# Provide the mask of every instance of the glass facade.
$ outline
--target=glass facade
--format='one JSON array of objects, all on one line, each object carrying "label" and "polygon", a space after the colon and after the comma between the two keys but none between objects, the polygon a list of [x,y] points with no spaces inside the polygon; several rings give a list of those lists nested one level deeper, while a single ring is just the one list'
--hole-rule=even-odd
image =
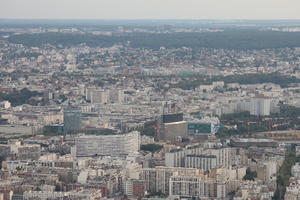
[{"label": "glass facade", "polygon": [[188,126],[188,134],[191,135],[208,134],[212,133],[211,132],[211,123],[189,123]]},{"label": "glass facade", "polygon": [[63,127],[64,133],[68,134],[69,133],[73,133],[75,131],[80,129],[81,127],[81,112],[80,108],[73,107],[69,107],[64,109],[64,129]]}]

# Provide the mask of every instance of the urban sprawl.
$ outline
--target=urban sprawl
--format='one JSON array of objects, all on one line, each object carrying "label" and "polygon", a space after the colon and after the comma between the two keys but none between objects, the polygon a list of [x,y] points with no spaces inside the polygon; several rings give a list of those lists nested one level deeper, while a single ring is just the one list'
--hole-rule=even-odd
[{"label": "urban sprawl", "polygon": [[[143,48],[134,46],[131,41],[119,41],[112,45],[90,45],[86,43],[63,45],[58,41],[41,44],[27,42],[30,37],[61,35],[71,38],[84,35],[108,38],[134,34],[166,35],[179,34],[224,34],[222,28],[177,28],[166,26],[152,30],[148,28],[120,26],[112,30],[82,29],[77,27],[67,28],[13,28],[0,26],[0,157],[1,164],[0,177],[0,199],[46,200],[51,199],[157,199],[232,199],[236,200],[253,199],[269,200],[273,199],[300,200],[300,47],[264,48],[254,49],[195,47],[186,46],[176,47]],[[268,27],[261,31],[280,33],[300,30],[278,27]]]}]

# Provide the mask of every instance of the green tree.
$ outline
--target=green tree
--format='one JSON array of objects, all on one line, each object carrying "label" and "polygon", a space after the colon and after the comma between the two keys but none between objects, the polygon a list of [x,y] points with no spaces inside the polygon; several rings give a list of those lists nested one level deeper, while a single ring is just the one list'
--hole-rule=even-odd
[{"label": "green tree", "polygon": [[247,168],[246,170],[246,174],[243,178],[243,180],[249,180],[254,181],[257,176],[257,172],[253,172],[249,169],[251,168]]},{"label": "green tree", "polygon": [[285,155],[285,159],[277,174],[277,187],[275,193],[273,197],[274,200],[283,200],[286,190],[286,188],[289,184],[289,180],[291,176],[291,170],[292,166],[296,163],[296,157],[295,148],[294,146],[289,150],[287,150]]},{"label": "green tree", "polygon": [[146,145],[141,145],[141,148],[140,149],[144,151],[149,151],[153,153],[156,152],[160,151],[163,147],[162,145],[156,144],[144,144]]}]

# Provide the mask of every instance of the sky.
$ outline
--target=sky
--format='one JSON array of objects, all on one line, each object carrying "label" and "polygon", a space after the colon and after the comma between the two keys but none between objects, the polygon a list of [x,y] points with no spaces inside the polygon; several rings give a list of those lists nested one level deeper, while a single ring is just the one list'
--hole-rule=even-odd
[{"label": "sky", "polygon": [[0,18],[34,19],[300,19],[300,0],[0,0]]}]

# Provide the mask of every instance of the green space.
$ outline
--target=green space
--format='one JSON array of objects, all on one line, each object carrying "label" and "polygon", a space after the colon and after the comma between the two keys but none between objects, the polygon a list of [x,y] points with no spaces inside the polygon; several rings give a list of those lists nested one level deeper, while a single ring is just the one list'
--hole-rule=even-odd
[{"label": "green space", "polygon": [[153,127],[145,127],[147,128],[143,127],[139,127],[138,129],[137,127],[137,131],[139,131],[141,135],[151,136],[154,137],[156,132],[155,128]]},{"label": "green space", "polygon": [[19,91],[15,90],[11,91],[13,92],[7,93],[0,92],[0,101],[4,101],[5,100],[9,101],[12,105],[12,106],[16,106],[24,104],[36,105],[39,102],[31,98],[34,97],[40,96],[40,93],[35,91],[31,91],[26,88],[23,89]]},{"label": "green space", "polygon": [[154,153],[160,151],[163,147],[162,145],[156,144],[144,144],[146,145],[141,145],[140,149],[144,151],[148,151]]},{"label": "green space", "polygon": [[273,197],[274,200],[283,200],[286,190],[286,188],[289,184],[289,180],[291,176],[291,169],[292,167],[295,163],[300,161],[300,158],[297,158],[296,155],[295,151],[295,147],[293,146],[291,149],[287,150],[285,155],[285,159],[282,165],[277,173],[277,187],[275,193]]},{"label": "green space", "polygon": [[226,126],[218,131],[217,135],[220,137],[228,137],[238,135],[252,134],[261,132],[279,130],[287,130],[291,129],[300,130],[300,108],[292,106],[282,104],[280,107],[280,112],[269,116],[253,116],[248,112],[244,112],[228,114],[222,115],[220,119],[222,124]]},{"label": "green space", "polygon": [[273,73],[271,74],[246,74],[240,75],[220,76],[216,76],[210,77],[201,75],[195,76],[196,75],[190,76],[182,77],[182,79],[179,83],[171,85],[170,87],[173,88],[180,88],[186,90],[194,89],[195,88],[201,85],[208,85],[213,83],[211,82],[220,81],[225,81],[223,82],[227,84],[230,83],[249,84],[253,84],[272,83],[277,84],[284,88],[289,86],[290,84],[295,83],[300,83],[300,79],[293,77],[280,75],[280,74]]},{"label": "green space", "polygon": [[115,34],[110,36],[86,34],[60,33],[46,33],[13,35],[7,39],[13,43],[22,44],[26,46],[40,46],[46,44],[68,46],[78,45],[84,43],[90,46],[110,47],[116,44],[122,44],[127,45],[129,41],[130,46],[137,48],[158,49],[162,46],[168,48],[175,48],[188,47],[196,49],[203,48],[232,49],[240,49],[238,50],[255,49],[282,48],[292,48],[300,46],[300,33],[296,32],[285,32],[263,31],[252,29],[227,29],[222,32],[208,32],[198,33],[194,32],[186,33],[164,33],[160,34],[142,33],[130,33],[121,35]]}]

